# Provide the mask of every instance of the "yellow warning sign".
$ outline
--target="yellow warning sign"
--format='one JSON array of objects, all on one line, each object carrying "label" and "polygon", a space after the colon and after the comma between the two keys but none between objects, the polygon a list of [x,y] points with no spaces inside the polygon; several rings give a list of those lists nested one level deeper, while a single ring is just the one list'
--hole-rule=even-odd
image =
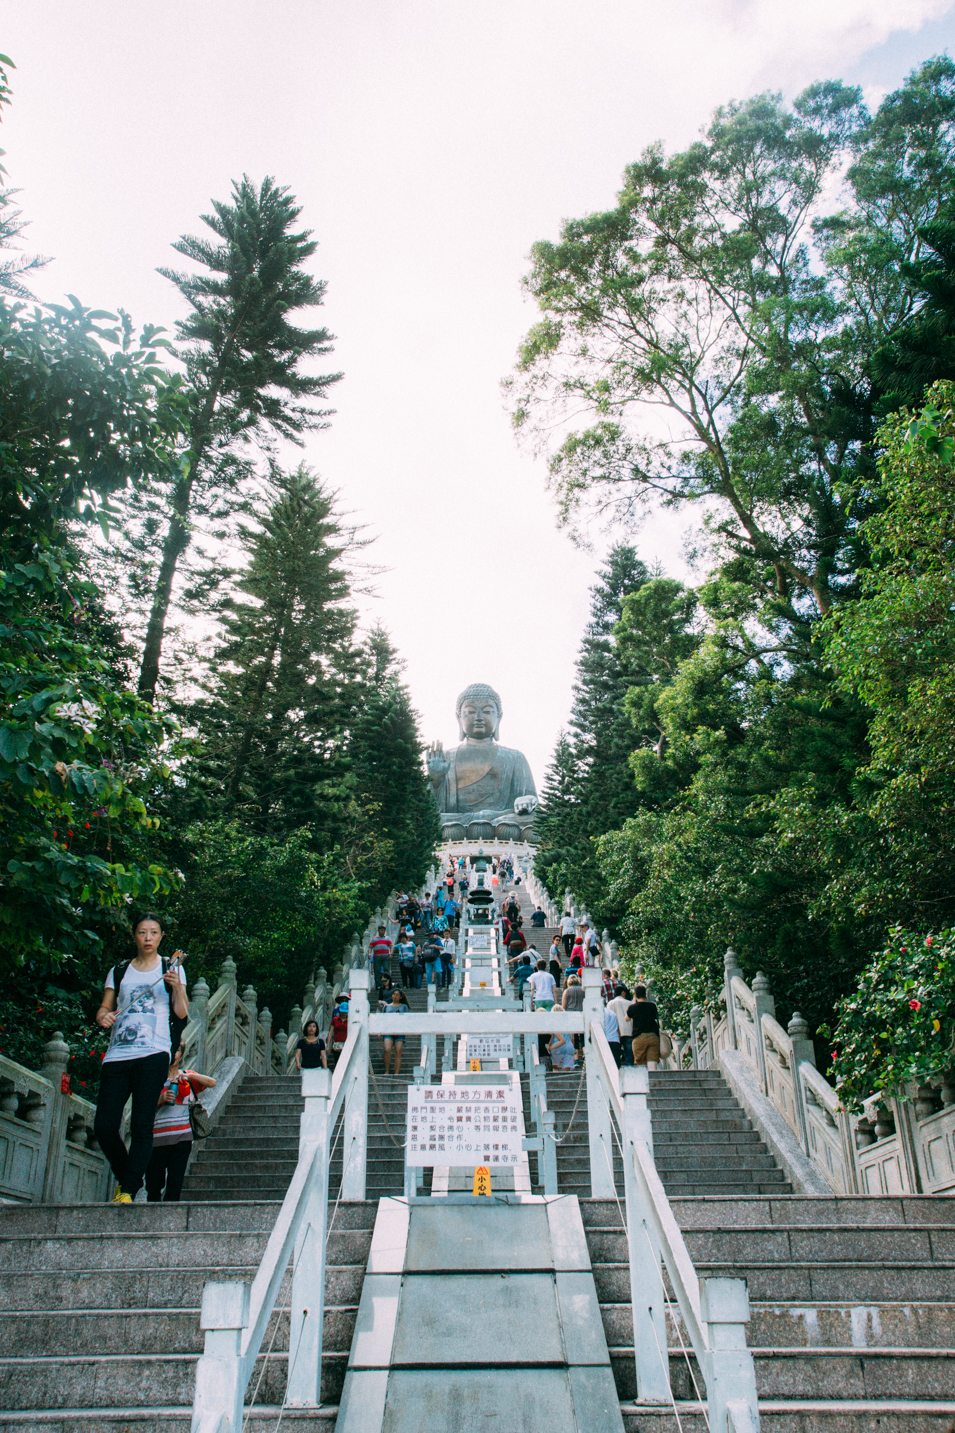
[{"label": "yellow warning sign", "polygon": [[491,1187],[491,1176],[489,1167],[482,1166],[475,1169],[473,1183],[473,1195],[480,1196],[490,1196],[492,1192]]},{"label": "yellow warning sign", "polygon": [[471,1058],[469,1064],[469,1072],[479,1072],[480,1074],[482,1068],[480,1059],[476,1058]]},{"label": "yellow warning sign", "polygon": [[479,988],[486,988],[487,981],[482,981],[480,982],[479,983]]}]

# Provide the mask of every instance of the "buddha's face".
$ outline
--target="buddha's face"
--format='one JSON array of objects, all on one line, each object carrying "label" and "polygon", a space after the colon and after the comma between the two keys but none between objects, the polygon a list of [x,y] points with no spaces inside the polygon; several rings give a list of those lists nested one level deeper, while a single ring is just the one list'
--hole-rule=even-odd
[{"label": "buddha's face", "polygon": [[500,721],[500,713],[495,702],[491,700],[480,702],[469,700],[463,704],[460,714],[461,727],[465,736],[474,740],[489,739],[493,737]]}]

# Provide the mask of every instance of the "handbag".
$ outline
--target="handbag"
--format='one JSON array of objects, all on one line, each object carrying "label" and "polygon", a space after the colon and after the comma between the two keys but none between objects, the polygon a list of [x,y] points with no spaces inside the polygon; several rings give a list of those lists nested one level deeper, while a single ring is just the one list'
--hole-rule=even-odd
[{"label": "handbag", "polygon": [[189,1114],[190,1124],[194,1140],[201,1140],[207,1137],[211,1132],[211,1118],[209,1113],[197,1098],[189,1104]]},{"label": "handbag", "polygon": [[672,1042],[667,1032],[661,1031],[659,1038],[660,1051],[659,1051],[661,1059],[667,1058],[672,1054],[673,1050]]}]

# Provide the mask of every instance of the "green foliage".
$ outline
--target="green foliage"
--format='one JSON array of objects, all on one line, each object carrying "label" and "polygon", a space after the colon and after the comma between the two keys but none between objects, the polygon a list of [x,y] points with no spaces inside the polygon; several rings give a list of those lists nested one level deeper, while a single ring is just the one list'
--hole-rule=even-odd
[{"label": "green foliage", "polygon": [[67,1068],[73,1093],[94,1101],[98,1089],[102,1058],[108,1044],[108,1033],[100,1028],[90,1016],[93,998],[98,1002],[98,994],[67,990],[48,981],[37,985],[35,999],[19,991],[17,998],[0,1000],[0,1054],[36,1072],[43,1064],[44,1045],[58,1030],[71,1050]]},{"label": "green foliage", "polygon": [[254,442],[267,449],[276,436],[296,442],[302,433],[324,427],[329,410],[314,407],[342,374],[313,375],[302,371],[303,363],[330,352],[332,335],[325,329],[300,329],[290,320],[297,311],[324,303],[325,286],[303,268],[317,248],[308,231],[294,230],[301,211],[288,191],[267,177],[258,188],[246,177],[233,185],[232,203],[214,202],[213,213],[202,218],[216,240],[184,235],[173,247],[199,267],[197,272],[161,270],[179,289],[193,311],[177,325],[190,403],[189,442],[178,475],[167,491],[165,532],[154,577],[139,680],[139,691],[152,700],[159,677],[161,651],[178,563],[191,541],[191,516],[198,500],[208,505],[219,492],[225,496],[244,470],[235,464],[235,444]]},{"label": "green foliage", "polygon": [[175,878],[160,865],[137,860],[135,836],[153,825],[145,802],[152,783],[166,774],[166,748],[175,731],[169,718],[158,718],[133,695],[114,689],[106,664],[77,630],[80,605],[90,597],[89,588],[73,579],[63,555],[40,550],[30,563],[19,563],[0,574],[0,906],[0,948],[5,969],[28,963],[39,972],[58,967],[64,960],[89,959],[100,949],[104,926],[118,919],[129,898],[153,898],[171,889]]},{"label": "green foliage", "polygon": [[26,966],[28,983],[59,967],[79,980],[122,918],[128,900],[170,891],[176,879],[168,869],[142,855],[142,836],[155,822],[148,808],[153,785],[164,778],[175,729],[118,686],[97,591],[79,572],[66,535],[70,522],[105,515],[110,497],[133,471],[143,474],[168,464],[171,436],[177,431],[178,393],[156,367],[156,330],[146,329],[137,344],[125,316],[113,330],[102,325],[109,316],[90,312],[74,301],[72,306],[26,312],[21,305],[0,308],[0,822],[0,962],[5,970]]},{"label": "green foliage", "polygon": [[345,873],[340,851],[316,854],[308,827],[302,827],[279,839],[245,830],[236,821],[223,819],[196,824],[183,834],[182,845],[184,882],[180,890],[163,909],[170,926],[167,938],[188,952],[188,977],[191,983],[203,974],[214,989],[222,961],[229,956],[236,962],[240,987],[250,982],[257,991],[260,1009],[267,1005],[273,1011],[275,1027],[288,1020],[288,1013],[316,966],[330,970],[341,955],[347,934],[363,925],[368,916],[360,884]]},{"label": "green foliage", "polygon": [[898,927],[892,928],[886,945],[860,975],[856,989],[837,1006],[837,1028],[833,1037],[832,1076],[838,1083],[841,1096],[849,1108],[856,1108],[876,1091],[902,1096],[908,1081],[921,1083],[949,1069],[955,1055],[955,930],[944,930],[930,935]]},{"label": "green foliage", "polygon": [[639,806],[632,783],[619,777],[635,738],[623,698],[634,675],[613,637],[629,594],[642,587],[650,574],[631,546],[613,547],[592,591],[591,615],[581,646],[570,732],[563,735],[553,765],[548,771],[534,824],[541,840],[534,867],[553,898],[561,905],[565,889],[570,887],[600,925],[620,914],[608,906],[605,887],[597,872],[593,841],[610,823],[619,824]]},{"label": "green foliage", "polygon": [[287,474],[274,465],[264,489],[265,504],[255,525],[242,528],[240,538],[247,560],[220,618],[221,639],[207,662],[204,677],[206,696],[183,712],[202,738],[186,774],[194,789],[193,809],[199,814],[234,812],[244,824],[263,833],[284,834],[305,823],[325,834],[327,846],[348,802],[343,736],[353,699],[354,672],[351,642],[355,620],[343,558],[350,541],[334,511],[334,496],[304,467]]}]

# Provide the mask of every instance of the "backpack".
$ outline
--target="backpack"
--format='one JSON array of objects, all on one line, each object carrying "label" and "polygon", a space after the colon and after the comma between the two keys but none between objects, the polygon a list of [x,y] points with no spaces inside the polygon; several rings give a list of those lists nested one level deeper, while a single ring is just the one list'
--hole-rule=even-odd
[{"label": "backpack", "polygon": [[[172,1059],[181,1042],[183,1033],[188,1023],[188,1016],[182,1017],[175,1015],[171,997],[169,1003],[170,1059]],[[130,958],[113,967],[116,999],[118,1008],[122,981],[132,962]],[[160,956],[162,976],[166,974],[170,965],[169,958]]]}]

